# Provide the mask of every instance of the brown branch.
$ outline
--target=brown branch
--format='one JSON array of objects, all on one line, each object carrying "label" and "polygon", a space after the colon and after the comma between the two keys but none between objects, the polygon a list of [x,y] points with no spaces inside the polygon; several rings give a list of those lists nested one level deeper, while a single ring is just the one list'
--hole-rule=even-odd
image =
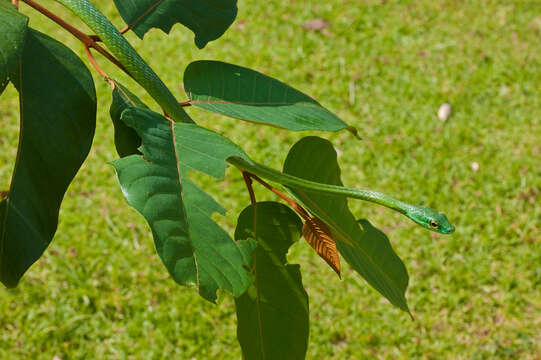
[{"label": "brown branch", "polygon": [[62,19],[42,6],[32,0],[21,0],[56,23],[69,32],[83,43],[87,48],[93,48],[110,61],[118,67],[128,75],[133,78],[133,77],[125,67],[112,55],[98,44],[97,43],[94,36],[90,36],[84,33]]},{"label": "brown branch", "polygon": [[89,60],[92,65],[101,76],[105,78],[109,78],[108,74],[99,66],[92,54],[89,47],[85,44],[84,49],[87,56]]},{"label": "brown branch", "polygon": [[56,23],[62,27],[69,32],[86,45],[90,47],[96,45],[94,40],[89,36],[79,30],[59,17],[37,3],[31,0],[21,0]]},{"label": "brown branch", "polygon": [[287,202],[304,220],[308,220],[311,218],[304,208],[297,203],[289,197],[273,187],[260,178],[254,174],[242,171],[244,175],[245,172],[249,177],[254,179],[281,198]]},{"label": "brown branch", "polygon": [[243,177],[244,180],[246,184],[249,194],[252,205],[256,206],[254,205],[257,203],[254,191],[252,185],[253,183],[250,176],[251,174],[246,172],[243,170],[241,170]]},{"label": "brown branch", "polygon": [[97,42],[101,42],[102,41],[100,37],[97,35],[88,35],[91,39],[97,43]]},{"label": "brown branch", "polygon": [[182,108],[183,107],[191,106],[191,100],[187,100],[189,101],[179,102],[179,104]]},{"label": "brown branch", "polygon": [[108,75],[99,65],[93,56],[91,52],[89,47],[85,44],[84,49],[86,54],[90,62],[95,69],[101,76],[105,78],[105,79],[110,85],[112,89],[114,89],[116,85],[115,83]]}]

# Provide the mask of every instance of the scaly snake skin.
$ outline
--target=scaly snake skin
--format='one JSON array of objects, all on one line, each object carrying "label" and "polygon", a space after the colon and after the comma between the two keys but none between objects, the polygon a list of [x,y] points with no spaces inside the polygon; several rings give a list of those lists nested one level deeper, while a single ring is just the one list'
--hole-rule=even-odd
[{"label": "scaly snake skin", "polygon": [[382,205],[397,211],[406,216],[418,224],[430,230],[444,234],[451,234],[455,229],[444,214],[424,206],[417,206],[402,202],[387,195],[382,193],[370,190],[363,190],[314,182],[277,171],[255,162],[251,163],[239,157],[231,157],[226,160],[231,164],[239,168],[271,181],[296,189],[304,190],[311,193],[326,194],[331,194],[368,201]]},{"label": "scaly snake skin", "polygon": [[173,95],[157,75],[128,42],[124,38],[120,32],[93,4],[86,0],[55,0],[72,11],[100,37],[103,42],[111,52],[124,66],[133,77],[158,103],[167,114],[176,121],[185,122],[193,122],[187,114],[178,103]]}]

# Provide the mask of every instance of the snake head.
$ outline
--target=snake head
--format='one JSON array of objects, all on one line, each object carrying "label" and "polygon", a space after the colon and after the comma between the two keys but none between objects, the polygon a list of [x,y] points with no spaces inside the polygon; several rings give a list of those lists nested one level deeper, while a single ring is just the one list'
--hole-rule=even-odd
[{"label": "snake head", "polygon": [[425,206],[415,206],[410,208],[406,215],[415,222],[428,229],[440,233],[445,234],[449,234],[454,232],[455,228],[449,221],[444,213],[436,211],[432,209]]}]

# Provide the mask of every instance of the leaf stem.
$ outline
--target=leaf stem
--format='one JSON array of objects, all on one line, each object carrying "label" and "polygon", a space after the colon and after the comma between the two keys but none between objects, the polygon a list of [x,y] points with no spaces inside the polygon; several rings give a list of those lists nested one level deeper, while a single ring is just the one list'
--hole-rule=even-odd
[{"label": "leaf stem", "polygon": [[56,23],[69,32],[84,44],[85,47],[89,48],[93,48],[123,71],[128,75],[133,78],[133,77],[123,65],[112,55],[98,44],[95,37],[84,33],[65,21],[61,18],[42,6],[32,0],[21,0],[25,3],[50,19]]},{"label": "leaf stem", "polygon": [[85,52],[89,60],[92,65],[101,76],[105,78],[109,78],[108,74],[99,66],[92,54],[89,47],[85,43],[84,48]]},{"label": "leaf stem", "polygon": [[253,187],[252,185],[253,183],[250,176],[252,175],[242,170],[241,171],[242,175],[247,187],[252,205],[254,205],[257,203],[254,191],[253,192]]},{"label": "leaf stem", "polygon": [[110,85],[113,90],[116,87],[115,83],[109,76],[99,65],[92,54],[89,47],[85,44],[84,47],[85,52],[91,64],[94,68]]},{"label": "leaf stem", "polygon": [[240,170],[243,176],[243,178],[245,182],[249,193],[250,199],[253,209],[253,216],[254,220],[253,222],[254,234],[256,233],[257,217],[257,202],[253,188],[252,184],[253,184],[251,177],[250,179],[250,174],[242,170]]},{"label": "leaf stem", "polygon": [[304,208],[297,203],[289,197],[273,187],[257,176],[257,175],[241,170],[243,174],[247,174],[251,178],[255,180],[272,192],[287,202],[304,220],[309,220],[311,218]]}]

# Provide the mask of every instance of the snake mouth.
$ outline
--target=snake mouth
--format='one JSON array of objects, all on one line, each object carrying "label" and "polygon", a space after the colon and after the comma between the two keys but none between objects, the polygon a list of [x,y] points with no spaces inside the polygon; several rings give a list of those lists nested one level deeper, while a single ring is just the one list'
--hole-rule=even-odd
[{"label": "snake mouth", "polygon": [[455,227],[452,225],[450,225],[449,228],[443,229],[440,231],[445,234],[450,234],[454,232],[455,231]]}]

